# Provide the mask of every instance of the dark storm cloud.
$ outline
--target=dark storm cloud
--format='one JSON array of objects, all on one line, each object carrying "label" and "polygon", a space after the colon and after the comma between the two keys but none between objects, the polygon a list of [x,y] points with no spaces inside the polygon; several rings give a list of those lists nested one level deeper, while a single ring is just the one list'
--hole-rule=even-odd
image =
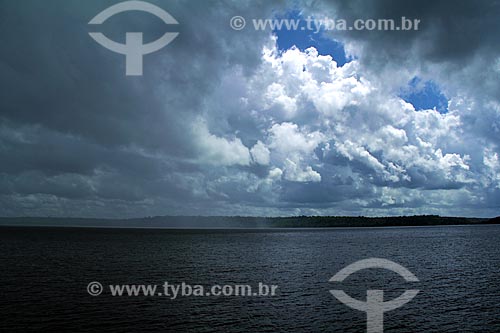
[{"label": "dark storm cloud", "polygon": [[[227,66],[241,63],[248,72],[258,63],[261,50],[257,48],[248,48],[235,34],[227,34],[227,22],[213,21],[212,18],[231,10],[231,6],[215,6],[174,2],[156,2],[163,5],[182,23],[179,27],[180,35],[165,52],[158,52],[145,57],[145,76],[124,78],[124,56],[105,49],[90,38],[86,32],[96,29],[87,25],[88,20],[115,1],[52,1],[44,3],[36,1],[26,1],[21,4],[8,0],[3,8],[3,26],[7,28],[2,30],[2,116],[15,122],[39,124],[57,131],[68,132],[90,138],[104,145],[126,145],[134,143],[154,149],[182,149],[183,142],[176,141],[182,134],[182,120],[200,112],[200,104],[206,94],[218,83],[220,70]],[[156,23],[154,16],[139,13],[140,21],[134,16],[124,14],[126,19],[114,19],[104,25],[103,30],[111,31],[110,35],[120,41],[126,31],[135,30],[139,26],[147,39],[153,39],[165,31],[165,26]],[[247,42],[262,40],[266,36],[255,34],[254,38],[247,35]],[[153,20],[153,24],[140,24],[147,19]]]},{"label": "dark storm cloud", "polygon": [[[0,58],[0,77],[1,123],[0,150],[3,191],[11,194],[44,193],[65,197],[82,196],[135,200],[154,195],[183,197],[183,191],[175,179],[165,180],[173,172],[172,164],[185,173],[197,166],[181,160],[196,158],[198,151],[189,134],[191,124],[196,116],[202,112],[201,104],[204,98],[218,83],[220,70],[239,63],[248,71],[258,64],[261,50],[249,48],[246,43],[256,43],[267,36],[255,34],[244,42],[236,35],[227,33],[227,21],[218,19],[233,11],[236,5],[230,3],[214,5],[205,3],[155,2],[171,13],[181,23],[176,29],[181,33],[168,49],[145,57],[143,77],[124,77],[125,57],[103,48],[88,36],[88,32],[96,28],[86,25],[90,18],[117,1],[56,1],[2,1],[0,38],[3,42]],[[111,19],[100,28],[112,39],[122,42],[126,31],[144,31],[145,40],[155,40],[168,28],[152,15],[141,13],[125,13],[120,17]],[[176,162],[166,161],[167,155],[182,159]],[[59,175],[73,175],[69,177],[59,176],[57,181],[43,178]],[[77,185],[74,179],[84,176],[82,185]],[[101,171],[109,174],[105,176],[98,175]],[[67,187],[66,181],[74,185]],[[266,6],[259,6],[264,12]]]},{"label": "dark storm cloud", "polygon": [[[402,17],[420,20],[419,31],[367,31],[355,31],[339,32],[340,35],[344,34],[350,39],[363,41],[367,49],[365,55],[370,60],[382,63],[408,59],[420,61],[447,62],[465,65],[474,55],[479,54],[483,57],[495,57],[500,49],[499,39],[497,33],[500,27],[498,16],[500,12],[500,2],[493,0],[481,0],[477,1],[461,0],[451,2],[444,0],[401,1],[395,0],[366,1],[358,0],[342,0],[329,3],[336,18],[342,18],[352,22],[358,19],[394,19],[398,24]],[[312,8],[329,7],[324,3],[315,2]]]}]

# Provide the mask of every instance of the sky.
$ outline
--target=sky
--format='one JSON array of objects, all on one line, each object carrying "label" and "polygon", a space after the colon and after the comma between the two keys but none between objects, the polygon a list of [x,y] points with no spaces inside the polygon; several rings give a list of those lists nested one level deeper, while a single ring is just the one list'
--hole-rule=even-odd
[{"label": "sky", "polygon": [[[96,14],[119,1],[77,0],[0,0],[0,216],[134,217],[164,215],[245,215],[268,216],[310,215],[364,215],[371,216],[429,214],[487,217],[500,216],[500,5],[498,1],[358,1],[147,1],[167,11],[179,24],[168,25],[150,13],[134,11],[115,15],[99,26],[87,25]],[[421,20],[419,31],[291,31],[276,29],[255,30],[251,19],[326,17],[352,22],[357,19],[407,17]],[[180,33],[172,42],[159,51],[143,56],[143,76],[125,76],[125,56],[102,47],[88,35],[96,30],[123,44],[126,32],[143,32],[145,43],[156,40],[169,30]],[[246,28],[237,31],[230,27],[230,18],[239,15],[247,19]]]}]

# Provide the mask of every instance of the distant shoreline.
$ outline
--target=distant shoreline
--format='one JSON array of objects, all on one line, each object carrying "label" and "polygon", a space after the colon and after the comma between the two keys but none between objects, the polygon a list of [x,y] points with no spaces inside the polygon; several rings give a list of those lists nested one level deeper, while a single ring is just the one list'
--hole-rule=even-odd
[{"label": "distant shoreline", "polygon": [[445,217],[434,215],[419,215],[414,216],[369,217],[357,216],[311,216],[277,217],[204,216],[164,216],[129,219],[66,218],[36,217],[0,217],[0,227],[41,227],[88,228],[145,229],[229,229],[284,229],[305,228],[310,229],[349,228],[408,227],[427,226],[500,224],[500,217],[490,218]]}]

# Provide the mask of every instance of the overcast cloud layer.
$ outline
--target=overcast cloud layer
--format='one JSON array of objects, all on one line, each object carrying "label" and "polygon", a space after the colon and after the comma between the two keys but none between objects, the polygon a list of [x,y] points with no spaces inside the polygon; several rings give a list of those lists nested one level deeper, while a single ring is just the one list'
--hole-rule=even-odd
[{"label": "overcast cloud layer", "polygon": [[[164,49],[144,57],[144,74],[141,78],[124,76],[125,58],[98,45],[87,33],[97,28],[86,25],[91,18],[117,1],[84,1],[74,0],[28,1],[0,0],[0,216],[48,216],[127,217],[154,215],[373,215],[430,214],[476,216],[500,216],[500,4],[496,1],[338,1],[327,4],[307,1],[285,6],[282,2],[198,1],[152,1],[178,19],[180,36]],[[344,44],[351,61],[341,67],[330,55],[319,55],[315,48],[280,50],[271,31],[231,30],[228,20],[236,14],[251,18],[271,18],[295,9],[303,14],[347,19],[411,17],[421,19],[420,31],[365,31],[333,32],[326,35]],[[149,42],[161,36],[167,27],[157,18],[144,12],[118,14],[96,29],[122,43],[126,31],[142,31]],[[417,109],[399,97],[414,77],[434,82],[448,99],[448,113]]]}]

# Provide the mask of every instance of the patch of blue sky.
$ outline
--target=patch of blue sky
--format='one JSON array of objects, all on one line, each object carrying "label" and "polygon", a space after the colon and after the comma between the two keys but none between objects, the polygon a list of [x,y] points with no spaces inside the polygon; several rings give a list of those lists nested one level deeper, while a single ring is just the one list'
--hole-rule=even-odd
[{"label": "patch of blue sky", "polygon": [[277,38],[277,46],[280,51],[285,51],[295,46],[302,51],[310,47],[314,47],[320,55],[329,55],[336,61],[338,66],[342,66],[346,63],[351,61],[352,59],[346,55],[344,45],[340,42],[333,39],[325,33],[324,29],[316,29],[315,25],[312,23],[308,25],[304,16],[297,10],[293,10],[284,14],[274,17],[278,20],[295,20],[300,23],[297,29],[287,29],[286,25],[282,25],[280,29],[273,29],[273,34],[275,34]]},{"label": "patch of blue sky", "polygon": [[448,100],[436,83],[431,80],[425,81],[418,77],[415,77],[409,81],[408,86],[403,89],[400,97],[407,102],[412,104],[415,108],[417,110],[435,109],[441,113],[448,113]]}]

